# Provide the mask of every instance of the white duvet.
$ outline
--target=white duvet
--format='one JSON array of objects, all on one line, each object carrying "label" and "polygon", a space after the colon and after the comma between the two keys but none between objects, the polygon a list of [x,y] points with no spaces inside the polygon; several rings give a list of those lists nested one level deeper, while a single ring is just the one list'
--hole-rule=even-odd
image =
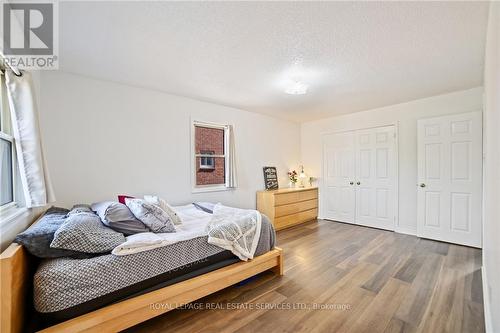
[{"label": "white duvet", "polygon": [[126,237],[126,241],[113,249],[112,254],[119,256],[128,255],[146,251],[191,239],[208,235],[207,226],[212,219],[212,215],[196,208],[194,205],[190,204],[189,205],[173,207],[182,221],[182,224],[175,226],[177,232],[171,233],[156,233],[148,232],[131,235]]}]

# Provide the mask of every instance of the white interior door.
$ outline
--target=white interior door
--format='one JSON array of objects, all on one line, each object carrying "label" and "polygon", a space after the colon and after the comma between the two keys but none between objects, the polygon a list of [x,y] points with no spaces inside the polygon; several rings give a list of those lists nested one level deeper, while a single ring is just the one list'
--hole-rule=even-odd
[{"label": "white interior door", "polygon": [[374,128],[355,131],[356,159],[356,216],[355,220],[357,224],[389,230],[394,230],[396,212],[395,197],[396,193],[395,188],[397,175],[395,153],[396,148],[395,141],[395,127],[393,126]]},{"label": "white interior door", "polygon": [[419,120],[418,127],[418,236],[477,247],[481,247],[482,240],[481,235],[482,218],[481,214],[482,190],[482,120],[480,112],[463,114]]},{"label": "white interior door", "polygon": [[354,136],[352,132],[346,132],[324,136],[323,145],[323,185],[321,193],[321,217],[327,219],[351,223],[354,223],[355,213],[355,188],[354,184],[355,178],[355,153]]}]

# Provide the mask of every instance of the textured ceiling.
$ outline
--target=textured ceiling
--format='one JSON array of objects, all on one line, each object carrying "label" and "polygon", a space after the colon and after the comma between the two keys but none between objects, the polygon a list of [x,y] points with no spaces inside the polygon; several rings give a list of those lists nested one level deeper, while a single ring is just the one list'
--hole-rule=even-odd
[{"label": "textured ceiling", "polygon": [[[488,6],[486,2],[209,2],[60,2],[60,68],[65,71],[153,89],[298,121],[304,121],[373,108],[482,85],[485,38]],[[295,78],[310,85],[307,95],[288,95],[284,93],[287,82]]]}]

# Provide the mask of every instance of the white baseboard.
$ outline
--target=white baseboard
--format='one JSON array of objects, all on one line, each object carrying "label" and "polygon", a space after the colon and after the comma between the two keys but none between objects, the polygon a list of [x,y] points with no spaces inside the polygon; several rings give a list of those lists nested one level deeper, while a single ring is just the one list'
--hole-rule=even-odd
[{"label": "white baseboard", "polygon": [[394,231],[398,233],[412,235],[416,236],[417,235],[417,231],[416,228],[400,226],[396,226]]},{"label": "white baseboard", "polygon": [[492,321],[489,296],[487,278],[486,271],[484,265],[481,268],[482,281],[483,293],[484,311],[485,325],[485,329],[486,333],[493,333]]}]

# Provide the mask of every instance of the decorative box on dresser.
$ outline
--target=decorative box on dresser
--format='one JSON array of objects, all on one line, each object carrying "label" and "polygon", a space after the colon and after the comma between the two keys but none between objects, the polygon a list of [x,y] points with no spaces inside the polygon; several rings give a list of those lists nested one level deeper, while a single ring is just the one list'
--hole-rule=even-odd
[{"label": "decorative box on dresser", "polygon": [[287,228],[298,224],[316,219],[318,215],[318,187],[307,187],[305,188],[289,188],[257,192],[257,210],[266,215],[273,224],[276,230]]}]

